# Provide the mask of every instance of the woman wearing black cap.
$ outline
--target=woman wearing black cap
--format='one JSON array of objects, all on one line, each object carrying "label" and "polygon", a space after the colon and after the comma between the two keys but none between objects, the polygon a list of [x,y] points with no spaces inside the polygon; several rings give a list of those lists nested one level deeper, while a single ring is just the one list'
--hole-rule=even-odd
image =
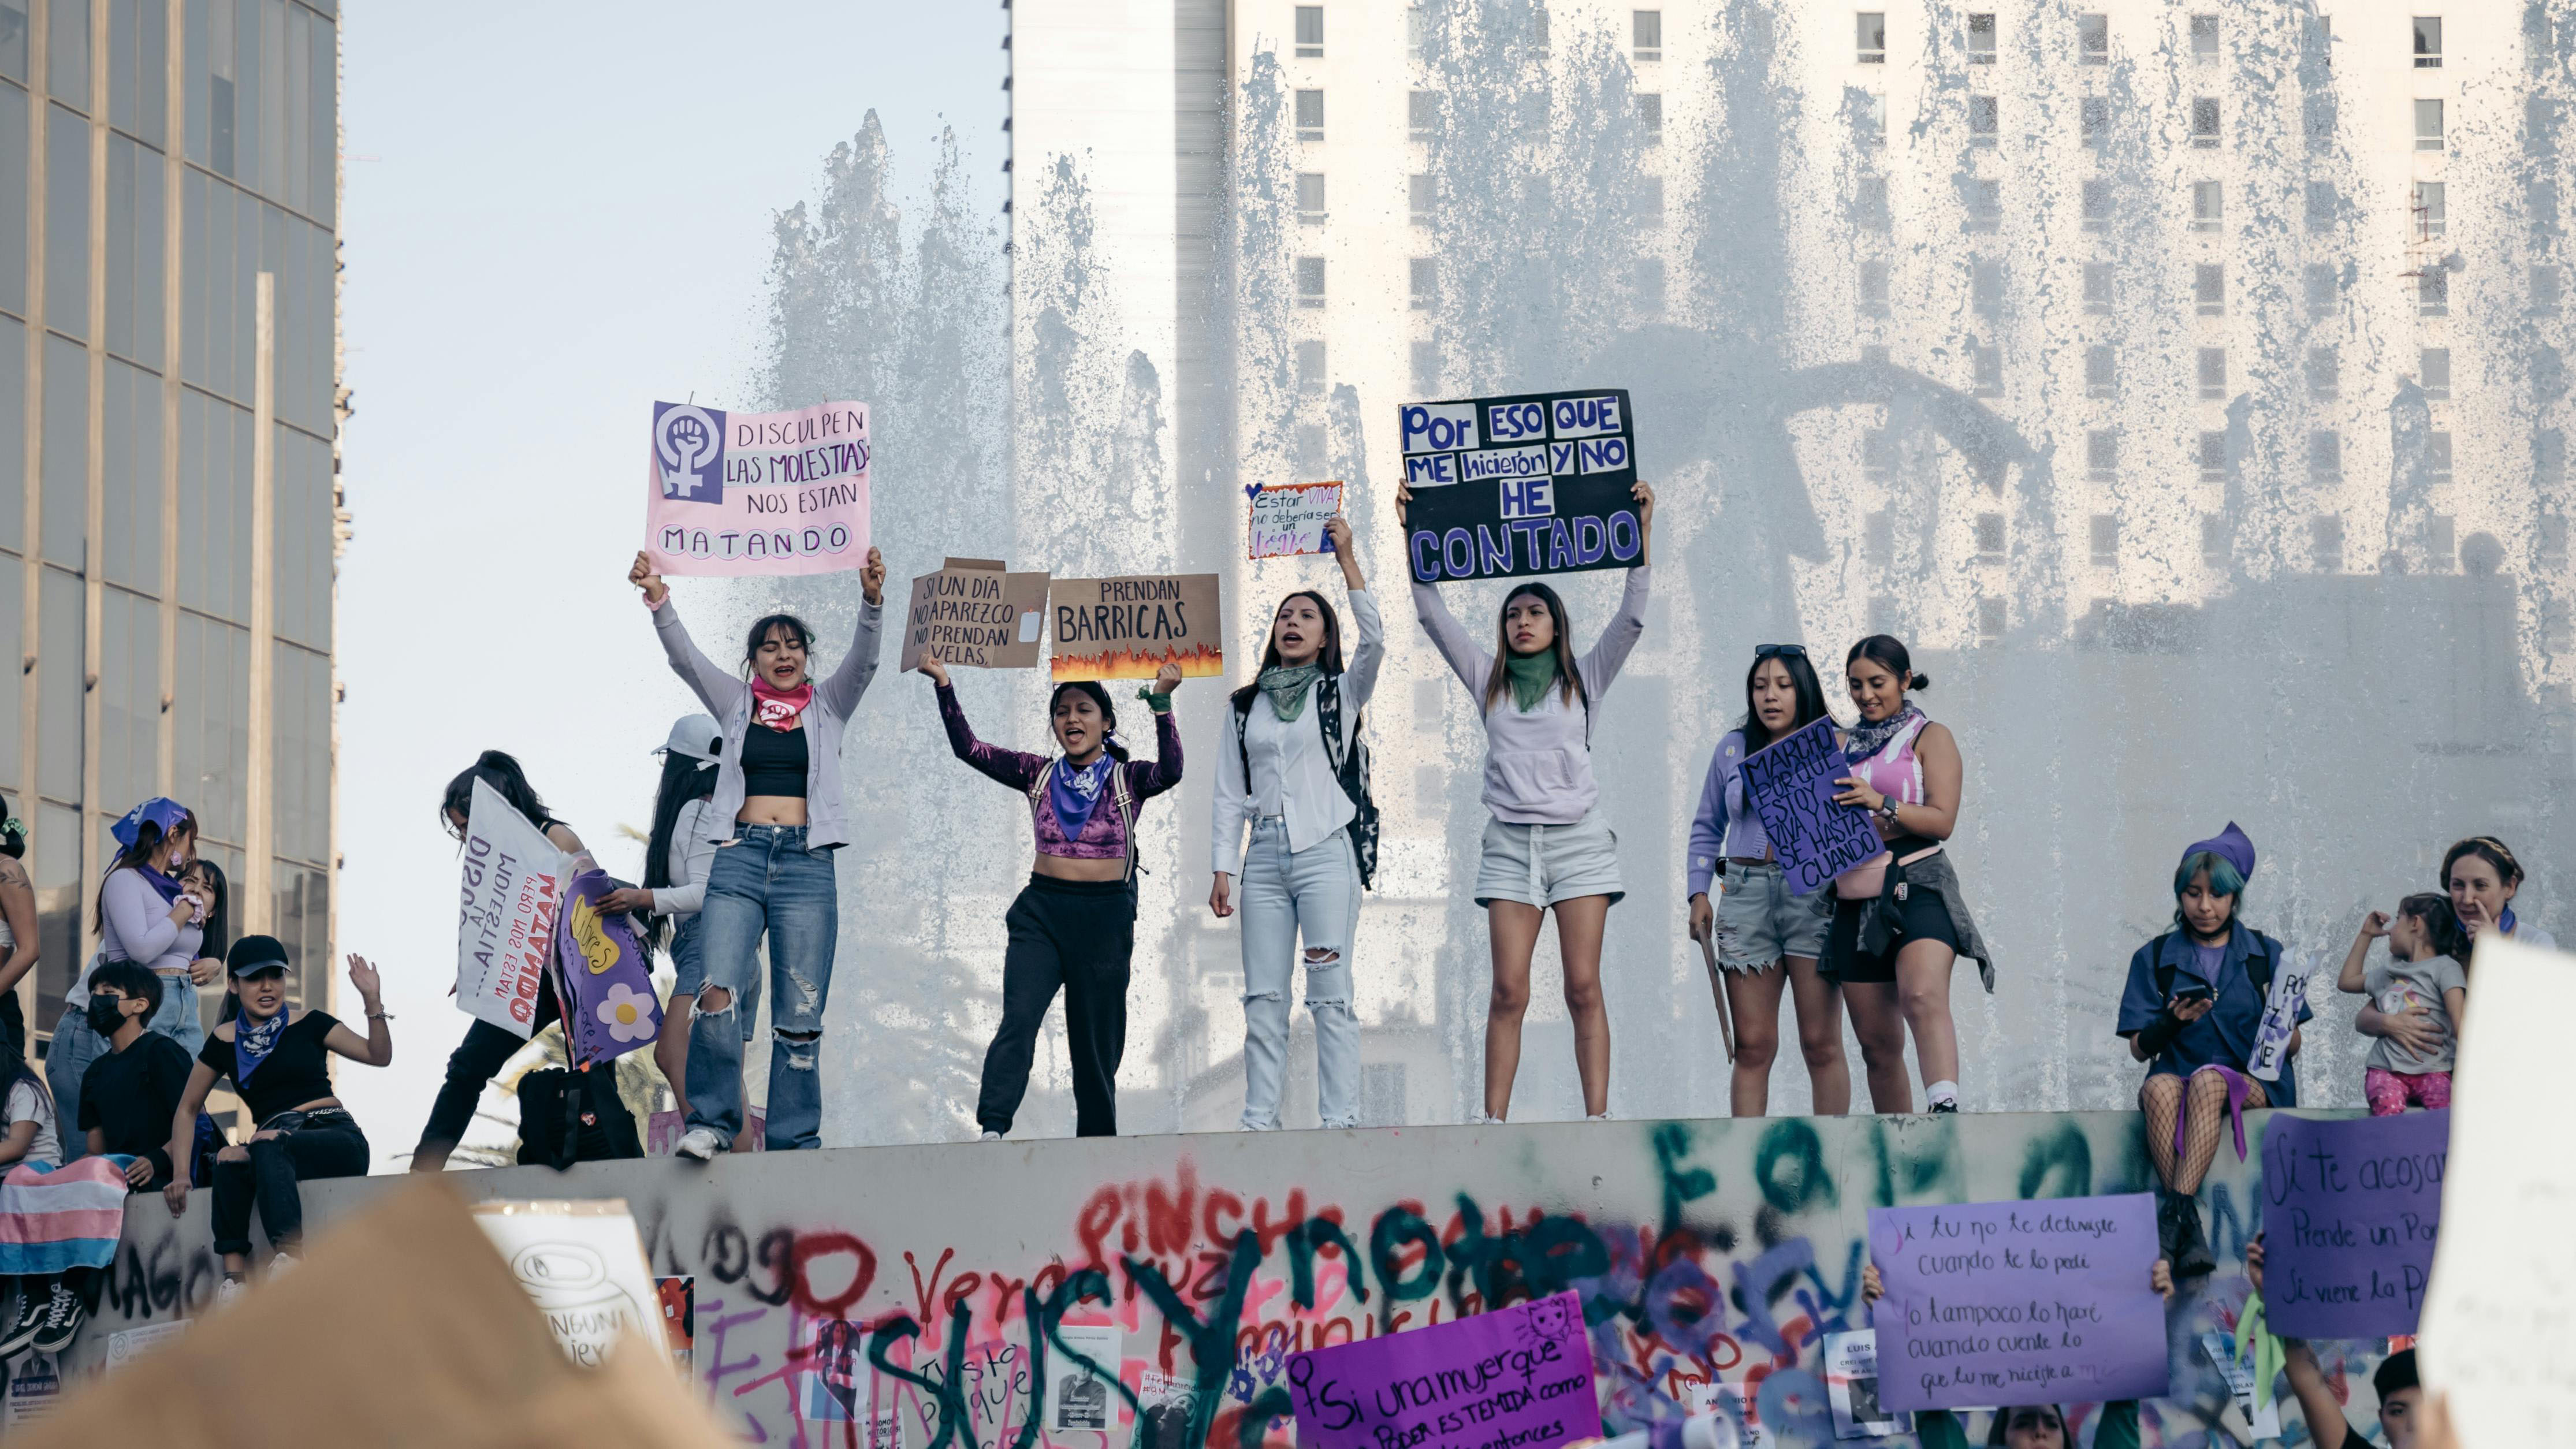
[{"label": "woman wearing black cap", "polygon": [[[366,1138],[332,1091],[327,1052],[380,1068],[392,1062],[393,1049],[377,971],[354,953],[348,957],[349,979],[365,1006],[368,1034],[362,1039],[327,1012],[290,1008],[283,980],[291,969],[284,946],[271,936],[251,935],[231,946],[226,965],[241,1007],[238,1017],[219,1024],[200,1051],[173,1119],[170,1153],[180,1162],[193,1139],[197,1114],[217,1080],[229,1077],[259,1126],[250,1143],[225,1147],[217,1154],[213,1187],[214,1247],[224,1258],[224,1283],[218,1290],[218,1305],[235,1295],[248,1269],[250,1215],[255,1201],[280,1263],[291,1263],[300,1250],[302,1234],[301,1179],[365,1175],[371,1158]],[[189,1186],[183,1175],[164,1190],[174,1217],[184,1212]]]}]

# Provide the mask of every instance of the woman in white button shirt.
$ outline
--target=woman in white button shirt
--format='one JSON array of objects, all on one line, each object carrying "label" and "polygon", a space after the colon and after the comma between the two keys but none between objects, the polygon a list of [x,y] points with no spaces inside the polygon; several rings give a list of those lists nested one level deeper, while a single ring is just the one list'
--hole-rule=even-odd
[{"label": "woman in white button shirt", "polygon": [[[1234,876],[1242,875],[1246,1098],[1240,1126],[1249,1130],[1276,1130],[1290,1021],[1287,997],[1303,949],[1307,1004],[1316,1024],[1320,1120],[1325,1128],[1358,1126],[1359,1032],[1352,1006],[1350,956],[1363,887],[1351,826],[1357,813],[1332,764],[1351,753],[1384,655],[1384,624],[1352,550],[1349,526],[1337,517],[1325,529],[1344,578],[1358,639],[1345,668],[1338,617],[1320,591],[1289,593],[1276,610],[1259,678],[1233,694],[1214,794],[1212,911],[1220,918],[1235,914]],[[1341,739],[1326,747],[1321,696],[1336,692]],[[1251,822],[1250,846],[1243,845],[1246,818]]]}]

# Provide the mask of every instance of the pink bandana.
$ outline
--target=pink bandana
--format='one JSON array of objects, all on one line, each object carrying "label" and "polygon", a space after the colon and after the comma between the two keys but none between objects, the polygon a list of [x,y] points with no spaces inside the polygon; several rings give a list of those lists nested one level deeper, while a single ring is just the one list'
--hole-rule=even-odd
[{"label": "pink bandana", "polygon": [[800,728],[802,712],[812,700],[813,687],[810,681],[791,691],[781,691],[761,680],[755,679],[752,683],[754,698],[753,719],[755,723],[779,732]]}]

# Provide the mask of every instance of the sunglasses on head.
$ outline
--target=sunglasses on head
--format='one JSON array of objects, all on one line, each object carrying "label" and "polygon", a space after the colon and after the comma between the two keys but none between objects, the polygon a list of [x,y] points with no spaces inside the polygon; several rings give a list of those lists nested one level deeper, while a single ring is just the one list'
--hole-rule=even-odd
[{"label": "sunglasses on head", "polygon": [[1763,644],[1756,647],[1754,655],[1757,661],[1778,657],[1805,658],[1807,653],[1805,646],[1798,644]]}]

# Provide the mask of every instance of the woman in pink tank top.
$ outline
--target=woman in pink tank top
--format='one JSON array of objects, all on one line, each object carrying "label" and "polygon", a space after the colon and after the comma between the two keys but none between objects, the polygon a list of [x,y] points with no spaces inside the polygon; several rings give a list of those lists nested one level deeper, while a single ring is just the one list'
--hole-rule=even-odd
[{"label": "woman in pink tank top", "polygon": [[1836,912],[1817,970],[1840,983],[1863,1054],[1873,1107],[1881,1113],[1913,1110],[1903,1052],[1911,1029],[1932,1112],[1958,1111],[1958,1046],[1949,1004],[1950,973],[1958,956],[1975,958],[1991,993],[1992,966],[1943,847],[1958,822],[1964,771],[1959,747],[1948,728],[1928,720],[1906,695],[1929,687],[1929,679],[1913,671],[1904,645],[1890,635],[1873,635],[1853,647],[1846,659],[1846,683],[1861,717],[1843,738],[1852,773],[1838,781],[1837,803],[1869,811],[1888,850],[1835,878]]}]

